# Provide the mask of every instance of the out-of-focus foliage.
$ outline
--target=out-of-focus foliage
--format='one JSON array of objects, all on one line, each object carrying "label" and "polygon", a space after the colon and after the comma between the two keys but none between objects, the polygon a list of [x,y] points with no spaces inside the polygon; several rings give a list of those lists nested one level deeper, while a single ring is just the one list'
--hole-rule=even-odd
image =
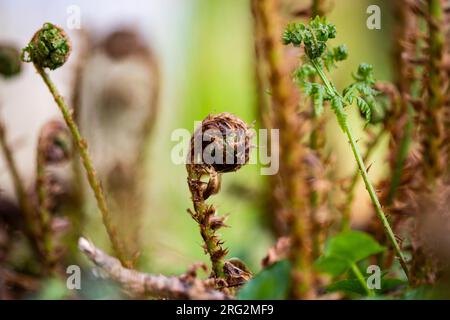
[{"label": "out-of-focus foliage", "polygon": [[258,274],[241,289],[238,294],[238,299],[243,300],[250,300],[254,299],[258,300],[281,299],[287,298],[287,296],[290,284],[290,273],[291,269],[289,260],[282,260],[265,269]]},{"label": "out-of-focus foliage", "polygon": [[365,233],[357,231],[349,231],[340,234],[330,239],[329,240],[325,248],[324,254],[315,264],[316,268],[320,271],[336,276],[340,275],[350,269],[352,265],[372,255],[382,252],[385,249],[379,244],[369,235]]}]

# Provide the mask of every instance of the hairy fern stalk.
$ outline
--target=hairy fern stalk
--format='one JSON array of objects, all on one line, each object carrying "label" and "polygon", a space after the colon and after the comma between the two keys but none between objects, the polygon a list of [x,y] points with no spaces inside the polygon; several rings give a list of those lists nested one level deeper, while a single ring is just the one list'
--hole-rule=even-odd
[{"label": "hairy fern stalk", "polygon": [[[316,114],[320,115],[323,111],[325,101],[329,102],[331,107],[342,130],[348,138],[353,154],[359,168],[360,173],[377,214],[394,249],[402,267],[406,275],[409,275],[406,261],[386,216],[373,186],[368,176],[367,170],[360,152],[354,135],[348,121],[345,108],[351,105],[355,102],[365,117],[367,122],[371,121],[372,117],[377,111],[378,106],[375,99],[377,92],[373,87],[375,83],[372,66],[365,63],[359,65],[357,72],[353,74],[354,81],[340,93],[326,74],[336,67],[336,63],[346,59],[348,55],[347,48],[343,45],[331,49],[327,49],[327,41],[336,37],[336,27],[325,19],[318,16],[307,24],[293,23],[288,25],[283,35],[283,41],[285,45],[291,44],[297,47],[303,45],[305,53],[304,62],[295,72],[295,80],[307,95],[312,99]],[[313,75],[320,78],[321,82],[309,82]]]},{"label": "hairy fern stalk", "polygon": [[102,216],[102,219],[114,250],[120,261],[126,266],[131,266],[132,262],[126,256],[124,247],[122,241],[118,239],[116,226],[113,224],[101,183],[94,168],[88,149],[86,140],[82,137],[78,127],[74,120],[71,110],[46,71],[46,69],[54,70],[64,65],[71,53],[71,43],[65,32],[59,27],[50,23],[45,23],[42,28],[37,31],[27,46],[22,51],[22,60],[28,63],[32,63],[52,95],[75,142],[86,173],[87,179],[96,199],[98,208]]}]

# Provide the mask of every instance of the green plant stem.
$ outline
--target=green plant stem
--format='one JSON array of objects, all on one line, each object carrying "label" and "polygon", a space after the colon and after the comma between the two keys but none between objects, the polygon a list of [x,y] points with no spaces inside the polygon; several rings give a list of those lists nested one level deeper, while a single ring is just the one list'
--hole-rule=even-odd
[{"label": "green plant stem", "polygon": [[[355,171],[352,177],[351,183],[347,191],[347,195],[344,207],[342,213],[342,228],[344,231],[350,229],[351,211],[352,204],[355,196],[355,191],[358,180],[359,175],[359,166]],[[379,142],[385,131],[380,130],[374,138],[369,144],[367,148],[366,152],[363,158],[364,163],[369,159]]]},{"label": "green plant stem", "polygon": [[354,263],[352,263],[351,266],[352,271],[366,292],[369,297],[373,297],[374,295],[374,294],[373,290],[369,289],[367,285],[366,279],[365,279],[357,265]]},{"label": "green plant stem", "polygon": [[396,239],[388,220],[383,211],[381,205],[374,189],[369,179],[366,168],[361,156],[356,142],[353,134],[346,121],[347,126],[344,132],[345,132],[349,140],[352,150],[352,151],[360,169],[360,172],[367,190],[372,201],[375,207],[375,210],[378,216],[381,221],[389,239],[397,255],[400,260],[400,263],[407,277],[409,278],[409,273],[405,258]]},{"label": "green plant stem", "polygon": [[[409,273],[407,264],[402,252],[393,232],[388,220],[383,211],[375,190],[371,183],[363,160],[350,126],[343,108],[335,108],[334,110],[342,129],[347,136],[354,156],[359,168],[363,180],[377,214],[382,223],[386,233],[400,261],[400,263],[407,277],[409,278]],[[320,64],[316,60],[311,60],[312,64],[326,87],[331,97],[338,97],[343,100],[342,96],[340,95],[324,73]]]},{"label": "green plant stem", "polygon": [[104,224],[113,248],[118,258],[124,266],[129,267],[131,262],[125,258],[124,249],[122,244],[118,238],[116,229],[112,221],[102,189],[101,184],[97,176],[88,152],[87,142],[83,139],[76,124],[73,119],[71,112],[54,84],[48,75],[43,69],[36,65],[35,66],[38,73],[42,78],[53,96],[55,101],[59,108],[77,146],[87,177],[89,184],[94,193],[97,204],[102,216],[103,224]]}]

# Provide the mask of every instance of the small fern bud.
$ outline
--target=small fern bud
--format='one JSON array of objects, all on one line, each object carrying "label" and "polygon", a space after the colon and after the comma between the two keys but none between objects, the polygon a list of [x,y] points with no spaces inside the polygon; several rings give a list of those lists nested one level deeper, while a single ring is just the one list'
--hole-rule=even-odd
[{"label": "small fern bud", "polygon": [[59,68],[67,61],[71,51],[71,44],[69,39],[63,29],[51,23],[45,23],[41,29],[37,31],[27,46],[22,51],[22,60],[25,62],[31,62],[41,68],[47,68],[51,70]]},{"label": "small fern bud", "polygon": [[236,171],[249,161],[251,135],[249,131],[249,126],[241,119],[229,113],[222,113],[215,115],[210,115],[203,120],[201,125],[195,132],[191,140],[190,160],[190,164],[196,167],[197,171],[201,171],[208,172],[211,167],[218,173],[223,173]]},{"label": "small fern bud", "polygon": [[361,63],[358,67],[357,73],[354,76],[355,79],[361,81],[366,82],[370,84],[374,84],[375,82],[374,76],[373,73],[373,66],[370,64],[365,63]]},{"label": "small fern bud", "polygon": [[340,45],[337,47],[333,48],[333,53],[335,61],[342,61],[348,58],[348,50],[346,46],[347,45]]},{"label": "small fern bud", "polygon": [[0,45],[0,74],[7,78],[17,75],[21,70],[20,52],[16,48],[12,46],[6,45]]}]

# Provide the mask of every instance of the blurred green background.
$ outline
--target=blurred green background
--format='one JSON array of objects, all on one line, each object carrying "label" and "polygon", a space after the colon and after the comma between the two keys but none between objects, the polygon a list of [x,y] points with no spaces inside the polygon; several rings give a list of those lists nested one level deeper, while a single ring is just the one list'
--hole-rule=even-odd
[{"label": "blurred green background", "polygon": [[[36,28],[49,19],[59,24],[66,18],[65,7],[70,4],[79,5],[90,28],[106,29],[114,24],[119,11],[136,23],[158,54],[163,74],[163,99],[156,130],[148,144],[145,221],[142,226],[144,241],[142,270],[170,275],[182,273],[192,262],[208,260],[201,247],[202,242],[197,226],[185,210],[192,206],[186,180],[185,165],[174,165],[169,157],[176,142],[170,140],[172,131],[181,127],[193,131],[194,121],[199,121],[210,113],[231,112],[250,123],[257,118],[254,66],[253,24],[249,0],[235,0],[219,1],[211,0],[129,1],[43,1],[49,6],[45,7],[26,1],[1,0],[0,5],[0,40],[11,40],[20,45],[24,44]],[[257,165],[247,165],[237,173],[224,175],[221,193],[211,199],[221,214],[230,214],[228,224],[232,227],[223,229],[222,233],[231,257],[238,257],[247,263],[253,271],[258,272],[260,260],[274,242],[264,214],[265,199],[261,199],[264,188],[269,188]],[[340,89],[351,80],[351,74],[361,62],[373,63],[377,79],[389,80],[392,76],[389,72],[390,68],[392,13],[389,0],[340,0],[333,3],[329,20],[337,25],[338,35],[333,44],[346,43],[349,50],[349,59],[341,64],[333,77]],[[336,156],[337,172],[343,177],[353,172],[355,167],[347,141],[340,133],[334,118],[330,116],[327,125],[328,146]],[[103,248],[108,248],[108,242],[98,214],[93,211],[85,234]],[[21,121],[27,106],[8,101],[4,113],[17,121],[8,123],[12,131],[24,125]],[[370,30],[366,27],[367,7],[374,4],[381,7],[382,30]],[[384,143],[376,154],[370,174],[373,180],[379,178],[385,170],[383,165]],[[364,192],[358,192],[356,204],[359,224],[367,218],[368,199]],[[363,123],[354,107],[350,116],[363,149]],[[56,79],[63,87],[63,93],[70,93],[70,80],[57,70]],[[2,86],[1,96],[22,90],[20,79],[7,87]],[[44,91],[44,87],[35,79],[28,83],[33,90]],[[35,77],[29,65],[24,77]],[[291,1],[305,7],[309,1]],[[31,17],[24,25],[20,25],[23,17]],[[20,158],[26,163],[30,156],[25,154]],[[51,99],[47,96],[42,104],[51,103]],[[31,123],[38,118],[28,117]],[[120,9],[129,7],[129,11]],[[19,14],[22,19],[15,19]]]},{"label": "blurred green background", "polygon": [[[179,72],[181,93],[174,112],[170,110],[168,126],[159,128],[162,132],[155,137],[167,137],[173,129],[180,127],[192,129],[194,121],[198,121],[210,113],[231,112],[241,117],[249,123],[256,119],[256,98],[254,76],[253,24],[249,2],[241,0],[215,1],[196,0],[190,2],[189,24],[182,43],[186,61]],[[183,166],[174,166],[169,160],[170,149],[174,144],[161,139],[150,146],[154,161],[149,162],[150,175],[159,182],[150,185],[148,221],[145,228],[148,238],[149,268],[154,271],[168,270],[175,273],[183,271],[186,263],[207,260],[200,247],[202,242],[196,226],[186,212],[186,208],[190,207],[190,197],[186,184],[185,170]],[[231,228],[223,229],[222,233],[231,256],[238,257],[247,262],[254,272],[260,269],[259,263],[274,240],[267,226],[267,220],[264,214],[264,200],[259,195],[262,188],[271,187],[265,185],[266,179],[260,175],[257,165],[248,165],[235,174],[226,174],[223,178],[223,191],[211,200],[218,205],[219,213],[230,213],[229,224]],[[342,63],[335,75],[335,81],[340,88],[351,81],[351,74],[360,62],[373,63],[377,79],[390,79],[391,15],[388,1],[341,1],[335,1],[329,20],[336,24],[338,32],[335,44],[346,43],[349,49],[349,59]],[[336,153],[338,170],[341,176],[351,174],[355,167],[345,138],[335,133],[340,130],[332,117],[328,117],[327,132],[329,146]],[[366,26],[366,7],[372,4],[380,5],[382,14],[382,30],[368,30]],[[363,123],[354,107],[351,117],[362,147],[364,142]],[[383,143],[371,169],[371,177],[379,177],[384,170],[382,159]],[[364,192],[359,192],[357,204],[363,217],[369,203]],[[239,194],[232,191],[237,185],[254,192]],[[301,5],[303,1],[293,1]]]}]

